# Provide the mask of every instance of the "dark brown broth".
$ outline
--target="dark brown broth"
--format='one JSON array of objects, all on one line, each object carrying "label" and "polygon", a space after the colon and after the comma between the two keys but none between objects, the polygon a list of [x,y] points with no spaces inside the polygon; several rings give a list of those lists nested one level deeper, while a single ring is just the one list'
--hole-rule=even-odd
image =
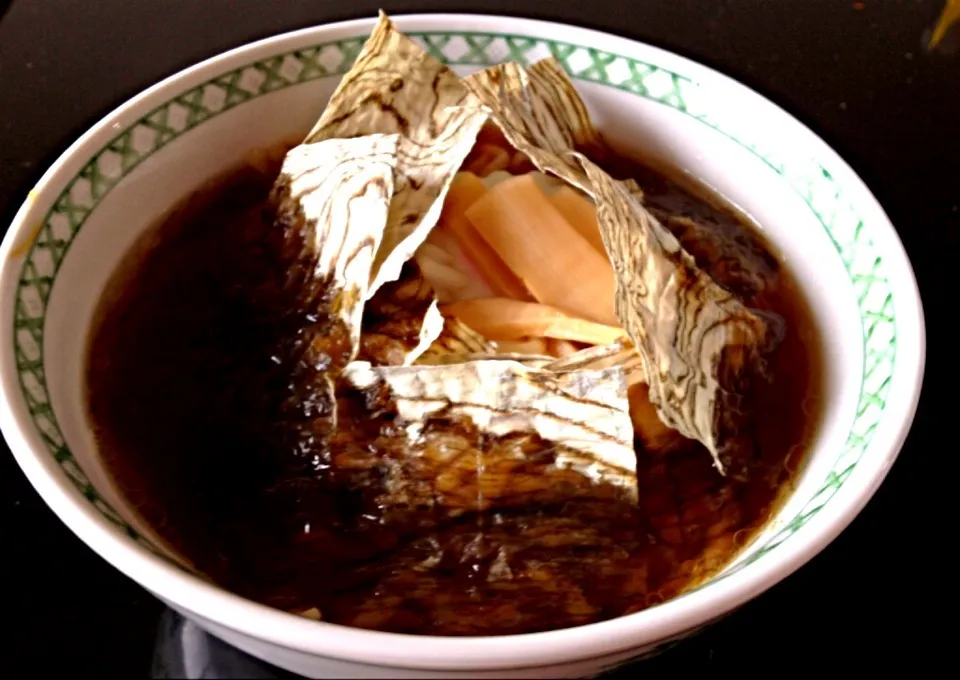
[{"label": "dark brown broth", "polygon": [[[705,449],[692,441],[657,452],[638,443],[639,508],[607,496],[442,518],[415,512],[382,514],[359,494],[342,488],[330,451],[290,450],[291,439],[273,415],[280,412],[291,378],[277,369],[276,352],[296,329],[275,308],[278,265],[267,246],[270,223],[264,202],[278,167],[237,169],[193,194],[142,239],[107,286],[91,338],[87,376],[90,414],[106,462],[120,488],[152,527],[201,571],[228,589],[289,611],[318,607],[326,621],[396,632],[449,635],[502,635],[567,627],[632,613],[678,594],[724,567],[766,522],[792,484],[819,418],[821,368],[819,342],[810,313],[789,272],[767,253],[758,235],[712,202],[692,196],[650,169],[629,165],[610,170],[639,178],[651,207],[711,273],[753,305],[785,319],[785,336],[772,361],[772,381],[754,394],[752,444],[741,454],[737,474],[718,476]],[[700,226],[666,220],[668,214],[693,216]],[[375,473],[359,472],[370,486],[379,483]]]}]

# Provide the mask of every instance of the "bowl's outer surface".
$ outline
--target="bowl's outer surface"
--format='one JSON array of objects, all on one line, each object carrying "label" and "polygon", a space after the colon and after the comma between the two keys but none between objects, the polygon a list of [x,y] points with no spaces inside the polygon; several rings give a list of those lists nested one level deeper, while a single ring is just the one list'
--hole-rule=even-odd
[{"label": "bowl's outer surface", "polygon": [[869,500],[895,459],[912,420],[922,377],[925,347],[922,313],[912,270],[892,226],[864,184],[832,150],[788,114],[732,80],[668,52],[605,34],[539,21],[462,15],[396,17],[397,27],[418,39],[431,53],[464,72],[509,59],[530,62],[553,53],[573,76],[599,126],[618,147],[665,161],[713,185],[765,228],[806,289],[828,343],[828,413],[795,496],[737,564],[703,588],[640,614],[570,630],[500,638],[443,640],[378,633],[316,623],[263,607],[220,590],[167,560],[162,543],[124,506],[99,463],[84,414],[82,370],[85,340],[93,308],[110,272],[137,235],[200,182],[239,162],[249,150],[307,131],[339,78],[350,66],[375,21],[344,22],[279,36],[221,55],[170,78],[118,108],[71,147],[43,177],[20,210],[0,249],[0,312],[11,331],[2,339],[0,425],[17,460],[42,497],[68,526],[103,557],[165,601],[230,642],[273,663],[307,675],[475,677],[497,669],[502,677],[583,676],[647,653],[727,613],[796,569],[833,539]]}]

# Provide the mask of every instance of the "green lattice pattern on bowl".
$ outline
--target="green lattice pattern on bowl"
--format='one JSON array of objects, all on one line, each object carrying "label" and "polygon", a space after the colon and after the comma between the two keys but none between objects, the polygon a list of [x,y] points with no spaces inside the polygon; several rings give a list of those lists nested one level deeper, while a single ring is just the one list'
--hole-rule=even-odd
[{"label": "green lattice pattern on bowl", "polygon": [[[816,159],[795,154],[785,158],[775,153],[776,130],[757,131],[707,96],[701,84],[681,74],[617,54],[577,45],[520,35],[460,32],[412,33],[429,53],[451,65],[487,66],[511,59],[527,64],[553,54],[574,78],[611,87],[669,106],[722,133],[757,156],[783,177],[815,213],[842,259],[856,293],[863,326],[865,363],[856,416],[847,440],[818,491],[800,511],[740,566],[760,558],[802,527],[840,489],[864,453],[881,418],[893,370],[896,348],[896,329],[892,292],[884,273],[884,264],[869,236],[869,230],[844,196],[843,189]],[[216,77],[176,97],[127,128],[99,151],[61,194],[43,222],[23,266],[17,292],[14,326],[14,342],[22,392],[35,424],[53,457],[79,490],[108,519],[157,554],[161,553],[123,521],[120,515],[101,498],[75,460],[65,442],[49,400],[44,371],[43,340],[46,306],[61,263],[85,220],[112,188],[142,161],[193,128],[227,110],[273,91],[319,78],[342,75],[349,69],[365,41],[364,35],[275,56]]]}]

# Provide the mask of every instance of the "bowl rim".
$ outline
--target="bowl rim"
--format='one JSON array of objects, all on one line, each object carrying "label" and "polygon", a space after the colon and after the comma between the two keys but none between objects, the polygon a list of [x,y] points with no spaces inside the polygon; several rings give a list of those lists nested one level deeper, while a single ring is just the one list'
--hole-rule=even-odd
[{"label": "bowl rim", "polygon": [[[0,428],[21,468],[42,498],[66,525],[105,560],[155,594],[237,633],[308,654],[375,665],[434,670],[507,670],[578,661],[618,653],[680,635],[728,613],[787,577],[830,543],[866,505],[892,466],[908,433],[916,411],[925,366],[926,334],[920,297],[914,273],[900,239],[876,198],[846,162],[803,123],[747,86],[702,64],[643,42],[568,24],[491,14],[425,13],[391,16],[400,31],[458,30],[450,24],[466,24],[495,33],[514,25],[516,32],[535,37],[575,34],[579,43],[627,54],[639,47],[667,63],[681,64],[685,70],[750,94],[795,128],[841,174],[844,184],[857,187],[879,233],[891,284],[897,291],[898,343],[907,340],[906,353],[899,349],[894,374],[913,378],[904,391],[891,396],[883,443],[875,435],[855,473],[830,501],[831,512],[821,512],[764,558],[705,588],[638,613],[603,622],[549,632],[481,638],[456,638],[375,632],[309,620],[246,600],[173,566],[112,526],[65,478],[46,453],[29,442],[25,431],[32,427],[13,406],[23,398],[10,387],[17,383],[2,360]],[[83,134],[47,170],[18,211],[0,247],[0,277],[6,279],[15,245],[29,229],[26,221],[35,195],[57,194],[102,144],[101,138],[145,113],[151,101],[165,102],[213,72],[235,62],[237,68],[258,59],[257,53],[280,54],[284,45],[313,35],[319,41],[333,33],[368,34],[377,19],[363,18],[318,25],[274,35],[219,53],[169,76],[119,105]]]}]

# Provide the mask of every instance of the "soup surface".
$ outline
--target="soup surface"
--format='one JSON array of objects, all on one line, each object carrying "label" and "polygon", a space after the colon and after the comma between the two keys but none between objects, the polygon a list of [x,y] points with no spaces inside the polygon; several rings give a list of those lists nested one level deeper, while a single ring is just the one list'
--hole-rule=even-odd
[{"label": "soup surface", "polygon": [[[271,241],[276,235],[266,197],[280,166],[275,159],[239,168],[198,190],[149,231],[127,257],[104,293],[90,342],[87,378],[89,411],[105,461],[121,491],[166,541],[209,577],[234,592],[286,610],[320,612],[324,621],[394,632],[445,635],[496,635],[543,631],[594,622],[641,610],[685,591],[725,566],[764,524],[792,486],[818,421],[821,374],[819,341],[810,312],[790,273],[771,255],[758,234],[715,200],[684,190],[654,170],[617,159],[602,160],[612,174],[635,177],[645,191],[647,206],[672,230],[706,270],[750,305],[785,320],[783,340],[773,357],[770,381],[758,384],[747,406],[751,430],[728,475],[720,476],[703,446],[687,439],[662,447],[637,439],[638,506],[610,493],[449,517],[415,509],[382,508],[371,502],[369,491],[384,483],[371,461],[384,453],[371,444],[345,464],[297,434],[295,421],[285,418],[292,398],[300,410],[310,409],[310,391],[294,389],[301,359],[295,340],[314,319],[290,311],[281,290],[287,274]],[[349,423],[345,428],[375,433],[391,426],[389,416]],[[525,442],[504,437],[497,445],[523,447]]]}]

